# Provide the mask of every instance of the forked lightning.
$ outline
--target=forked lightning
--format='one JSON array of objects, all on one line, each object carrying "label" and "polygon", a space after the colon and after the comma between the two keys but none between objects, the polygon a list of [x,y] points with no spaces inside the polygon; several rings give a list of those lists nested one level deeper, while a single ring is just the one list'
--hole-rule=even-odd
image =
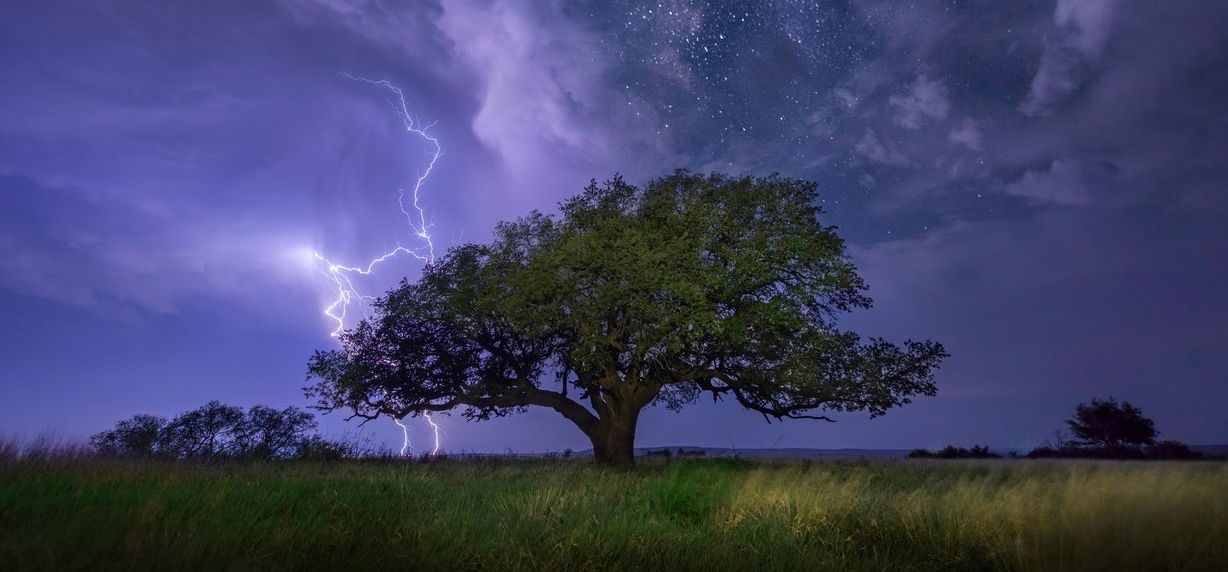
[{"label": "forked lightning", "polygon": [[[421,242],[415,249],[400,245],[358,266],[349,266],[334,263],[317,251],[312,253],[319,269],[329,279],[337,294],[335,300],[324,309],[324,314],[337,324],[330,334],[336,338],[344,331],[347,317],[353,305],[365,316],[369,317],[369,304],[376,298],[361,293],[354,281],[354,277],[371,275],[378,265],[406,254],[426,263],[435,261],[435,244],[430,233],[425,210],[420,201],[423,187],[442,155],[442,148],[438,140],[427,132],[431,125],[420,126],[409,112],[404,92],[398,87],[385,80],[375,80],[343,74],[347,78],[385,88],[395,95],[395,100],[389,102],[394,112],[402,122],[406,132],[425,141],[431,151],[431,157],[426,167],[415,180],[407,202],[406,191],[402,188],[398,195],[398,205],[415,237]],[[437,454],[440,448],[440,428],[426,411],[421,413],[433,430],[434,443],[430,454]],[[401,455],[407,454],[411,447],[408,428],[403,422],[403,418],[392,418],[402,431]]]}]

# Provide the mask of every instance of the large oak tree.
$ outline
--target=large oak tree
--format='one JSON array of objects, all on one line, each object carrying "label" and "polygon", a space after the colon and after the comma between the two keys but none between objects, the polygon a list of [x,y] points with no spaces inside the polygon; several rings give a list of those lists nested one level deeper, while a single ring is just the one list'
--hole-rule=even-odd
[{"label": "large oak tree", "polygon": [[769,419],[796,418],[826,419],[829,411],[866,411],[876,417],[918,395],[934,395],[933,373],[947,353],[939,343],[907,341],[902,346],[837,328],[837,316],[872,303],[834,228],[820,223],[815,184],[787,178],[739,178],[678,172],[638,188],[618,178],[591,186],[562,204],[559,216],[536,213],[498,226],[492,243],[456,246],[414,282],[404,281],[376,302],[374,316],[342,334],[342,350],[317,351],[309,363],[310,394],[324,410],[344,409],[363,419],[459,409],[470,419],[487,419],[538,406],[556,410],[589,436],[598,463],[632,464],[637,417],[645,406],[659,404],[677,410],[707,393],[716,399],[730,398]]}]

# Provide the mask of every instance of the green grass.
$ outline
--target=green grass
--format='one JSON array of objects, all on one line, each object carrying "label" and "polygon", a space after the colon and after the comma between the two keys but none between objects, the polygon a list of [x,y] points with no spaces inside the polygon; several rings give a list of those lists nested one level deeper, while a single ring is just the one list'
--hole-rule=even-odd
[{"label": "green grass", "polygon": [[1228,569],[1228,463],[961,462],[834,462],[770,465],[710,460],[651,465],[632,471],[598,469],[583,462],[444,462],[435,464],[375,462],[232,464],[211,466],[49,459],[0,462],[0,570],[147,569],[496,569],[845,570],[850,569],[1195,570]]}]

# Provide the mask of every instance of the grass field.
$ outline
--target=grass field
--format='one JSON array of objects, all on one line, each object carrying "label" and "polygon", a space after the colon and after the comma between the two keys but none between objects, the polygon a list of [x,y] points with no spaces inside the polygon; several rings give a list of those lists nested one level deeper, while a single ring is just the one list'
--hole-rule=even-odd
[{"label": "grass field", "polygon": [[845,570],[850,569],[1197,570],[1228,569],[1228,463],[959,462],[836,462],[781,464],[697,460],[651,465],[632,471],[598,469],[581,460],[549,462],[374,462],[229,464],[205,466],[94,460],[0,461],[0,570],[192,569],[496,569]]}]

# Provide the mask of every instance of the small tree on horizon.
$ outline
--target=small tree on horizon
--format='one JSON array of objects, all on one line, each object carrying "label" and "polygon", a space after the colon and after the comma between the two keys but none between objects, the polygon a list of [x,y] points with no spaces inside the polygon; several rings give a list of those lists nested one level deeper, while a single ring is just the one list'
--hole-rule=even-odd
[{"label": "small tree on horizon", "polygon": [[164,455],[174,458],[212,458],[230,455],[235,452],[242,437],[245,414],[241,407],[223,404],[215,399],[198,408],[181,414],[169,422],[163,429],[160,449]]},{"label": "small tree on horizon", "polygon": [[163,430],[167,424],[167,419],[155,415],[139,414],[128,419],[118,422],[114,428],[94,434],[90,438],[90,443],[99,454],[118,457],[151,457],[159,454]]},{"label": "small tree on horizon", "polygon": [[680,171],[638,188],[616,178],[600,186],[594,181],[581,194],[563,202],[558,217],[539,213],[498,225],[492,243],[460,245],[426,268],[416,282],[403,281],[374,304],[374,315],[341,335],[342,350],[317,351],[308,364],[309,378],[318,382],[306,389],[323,411],[344,409],[365,420],[462,409],[466,418],[484,420],[538,406],[552,409],[571,421],[590,439],[598,463],[632,464],[637,421],[643,407],[660,404],[676,411],[707,393],[714,399],[729,398],[769,419],[830,419],[824,411],[866,411],[873,417],[908,402],[913,395],[934,395],[933,372],[947,354],[939,343],[913,340],[898,345],[837,328],[836,316],[872,304],[835,228],[820,224],[816,184],[795,179],[706,176]]},{"label": "small tree on horizon", "polygon": [[1152,420],[1143,416],[1140,410],[1126,401],[1119,403],[1111,397],[1107,400],[1093,399],[1090,403],[1078,404],[1074,417],[1066,422],[1079,445],[1112,448],[1137,447],[1154,444],[1157,434]]},{"label": "small tree on horizon", "polygon": [[257,404],[249,409],[240,427],[236,453],[241,456],[256,458],[280,458],[292,456],[305,444],[308,435],[313,435],[317,428],[317,424],[312,414],[292,406],[280,410]]},{"label": "small tree on horizon", "polygon": [[291,406],[280,410],[261,405],[252,406],[245,414],[243,408],[223,404],[215,400],[195,409],[183,413],[168,422],[166,418],[141,413],[118,423],[112,428],[92,435],[89,441],[99,455],[114,457],[153,457],[165,459],[210,459],[231,458],[254,459],[281,459],[301,456],[308,448],[326,446],[346,446],[346,443],[324,440],[316,432],[317,425],[312,414]]}]

